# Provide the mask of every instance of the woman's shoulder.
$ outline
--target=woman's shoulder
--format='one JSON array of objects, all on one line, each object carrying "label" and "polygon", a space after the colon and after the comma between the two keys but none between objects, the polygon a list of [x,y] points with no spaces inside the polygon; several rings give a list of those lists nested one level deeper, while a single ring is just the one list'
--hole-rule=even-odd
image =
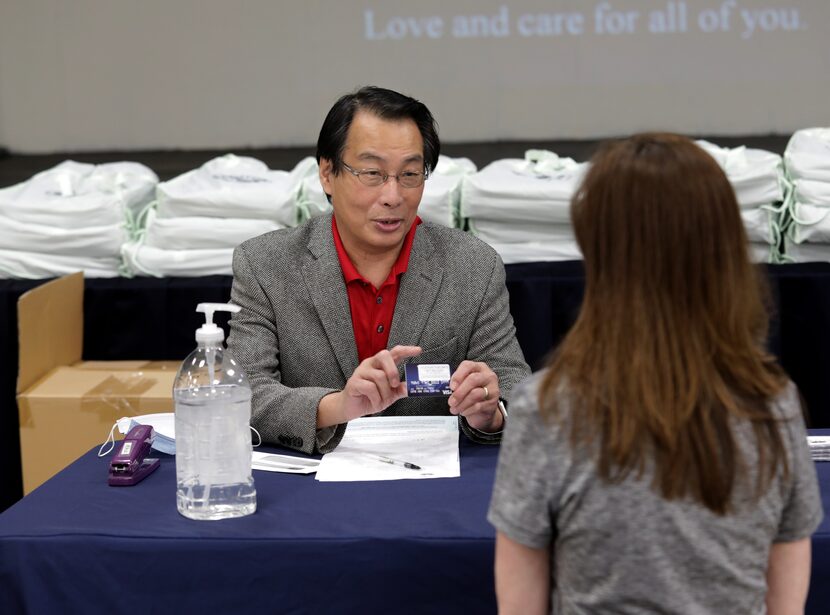
[{"label": "woman's shoulder", "polygon": [[797,386],[792,381],[788,379],[785,385],[779,393],[770,401],[770,410],[775,418],[782,421],[799,420],[804,420],[804,412],[799,392]]},{"label": "woman's shoulder", "polygon": [[508,403],[510,408],[514,408],[516,412],[524,412],[532,410],[538,410],[539,392],[547,370],[545,369],[533,373],[512,388],[508,398]]}]

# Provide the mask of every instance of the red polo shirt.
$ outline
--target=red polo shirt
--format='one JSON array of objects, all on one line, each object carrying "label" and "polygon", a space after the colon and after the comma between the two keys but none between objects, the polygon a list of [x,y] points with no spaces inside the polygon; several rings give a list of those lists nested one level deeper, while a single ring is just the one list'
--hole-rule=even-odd
[{"label": "red polo shirt", "polygon": [[387,347],[401,276],[407,269],[416,228],[422,221],[418,216],[405,237],[400,253],[388,276],[378,290],[359,273],[351,261],[343,245],[333,215],[332,220],[333,238],[346,285],[359,361],[362,361]]}]

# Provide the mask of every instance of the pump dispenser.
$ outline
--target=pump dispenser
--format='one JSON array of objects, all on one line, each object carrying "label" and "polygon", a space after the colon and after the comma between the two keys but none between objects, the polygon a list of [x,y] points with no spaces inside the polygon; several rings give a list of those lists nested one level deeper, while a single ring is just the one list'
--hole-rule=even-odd
[{"label": "pump dispenser", "polygon": [[235,313],[240,312],[240,307],[232,304],[214,303],[201,303],[197,305],[196,311],[205,314],[206,321],[196,332],[195,338],[197,342],[203,343],[214,342],[218,344],[224,341],[224,330],[220,327],[213,323],[213,314],[217,311],[225,311]]},{"label": "pump dispenser", "polygon": [[207,520],[244,516],[256,511],[256,495],[251,469],[252,448],[249,428],[251,413],[251,390],[248,381],[240,367],[224,344],[224,330],[212,322],[215,311],[239,312],[240,308],[232,304],[200,303],[195,310],[204,313],[206,322],[196,332],[197,348],[186,358],[178,372],[174,385],[176,436],[177,506],[179,513],[189,518]]}]

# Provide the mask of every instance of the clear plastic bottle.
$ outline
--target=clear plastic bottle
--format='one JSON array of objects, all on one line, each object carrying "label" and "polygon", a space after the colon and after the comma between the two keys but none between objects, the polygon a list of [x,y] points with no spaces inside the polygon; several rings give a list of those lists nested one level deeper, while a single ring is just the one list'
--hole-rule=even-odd
[{"label": "clear plastic bottle", "polygon": [[197,348],[182,363],[174,383],[177,491],[177,509],[185,517],[201,520],[212,520],[249,515],[256,511],[256,494],[251,468],[252,450],[249,426],[251,414],[251,390],[247,379],[238,364],[223,344],[224,331],[212,322],[214,311],[239,311],[238,306],[204,303],[197,306],[197,311],[206,313],[206,324],[196,331]]}]

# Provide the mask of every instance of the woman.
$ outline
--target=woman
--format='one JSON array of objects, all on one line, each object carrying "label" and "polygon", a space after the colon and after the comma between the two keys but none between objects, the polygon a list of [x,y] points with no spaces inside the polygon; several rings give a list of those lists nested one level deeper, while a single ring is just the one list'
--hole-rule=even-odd
[{"label": "woman", "polygon": [[802,612],[810,578],[810,537],[822,516],[814,465],[810,459],[797,391],[763,346],[767,324],[760,277],[748,259],[747,242],[733,189],[715,161],[686,137],[646,133],[607,145],[598,152],[572,205],[572,224],[585,260],[586,290],[579,318],[544,370],[523,383],[512,395],[510,421],[502,448],[489,518],[496,527],[496,588],[501,613],[764,613]]}]

